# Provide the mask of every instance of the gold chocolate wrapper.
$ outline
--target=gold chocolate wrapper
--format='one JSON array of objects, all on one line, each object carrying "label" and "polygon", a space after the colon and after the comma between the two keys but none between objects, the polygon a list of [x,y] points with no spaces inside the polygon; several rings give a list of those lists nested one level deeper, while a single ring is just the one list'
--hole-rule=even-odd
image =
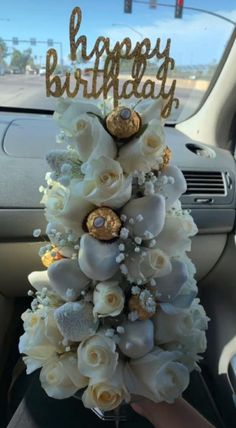
[{"label": "gold chocolate wrapper", "polygon": [[96,209],[89,214],[86,221],[86,226],[90,235],[99,240],[105,241],[109,241],[114,239],[118,237],[121,227],[121,221],[117,214],[111,209],[107,207],[102,207]]},{"label": "gold chocolate wrapper", "polygon": [[123,140],[127,139],[133,136],[140,130],[141,124],[141,119],[138,113],[133,110],[129,108],[120,106],[111,111],[111,112],[106,118],[106,126],[109,133],[114,137],[118,139]]},{"label": "gold chocolate wrapper", "polygon": [[[53,249],[46,252],[41,258],[42,264],[47,268],[52,264],[57,261],[63,258],[64,258],[58,251],[56,248],[53,248]],[[52,253],[56,253],[55,252],[57,253],[53,256]]]},{"label": "gold chocolate wrapper", "polygon": [[161,166],[160,167],[161,172],[163,170],[168,166],[172,156],[172,152],[170,148],[166,146],[165,150],[164,148],[162,159],[163,157],[163,162]]},{"label": "gold chocolate wrapper", "polygon": [[130,299],[128,303],[129,310],[132,312],[135,311],[138,313],[138,316],[140,320],[146,320],[150,318],[154,315],[155,311],[151,312],[146,311],[141,304],[141,303],[138,296],[137,295],[133,295]]}]

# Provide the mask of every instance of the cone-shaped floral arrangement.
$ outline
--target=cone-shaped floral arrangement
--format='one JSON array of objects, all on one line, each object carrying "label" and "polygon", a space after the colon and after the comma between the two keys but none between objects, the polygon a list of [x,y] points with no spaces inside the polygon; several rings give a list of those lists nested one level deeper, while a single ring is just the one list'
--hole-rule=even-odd
[{"label": "cone-shaped floral arrangement", "polygon": [[171,152],[166,143],[160,101],[141,102],[133,108],[122,106],[109,111],[84,101],[72,101],[61,99],[53,116],[60,126],[61,131],[57,138],[59,149],[50,152],[46,157],[51,170],[46,176],[46,187],[40,187],[47,223],[46,233],[50,242],[40,249],[40,256],[46,269],[29,275],[29,281],[35,290],[29,293],[34,296],[31,306],[22,316],[25,332],[21,337],[19,347],[29,374],[40,367],[40,381],[48,396],[58,399],[68,398],[81,390],[84,406],[89,408],[98,407],[104,411],[116,408],[124,401],[129,402],[132,394],[141,395],[156,402],[165,401],[170,403],[180,396],[189,383],[189,373],[195,368],[206,345],[205,332],[208,320],[196,294],[195,267],[186,254],[191,248],[191,237],[197,233],[197,228],[189,212],[182,209],[179,198],[186,190],[186,183],[181,171],[172,164]]}]

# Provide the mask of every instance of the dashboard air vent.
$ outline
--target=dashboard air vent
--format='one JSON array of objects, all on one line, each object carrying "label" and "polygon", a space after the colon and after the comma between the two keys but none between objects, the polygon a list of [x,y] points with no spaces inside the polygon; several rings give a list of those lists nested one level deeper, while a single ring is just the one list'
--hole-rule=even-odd
[{"label": "dashboard air vent", "polygon": [[187,183],[187,190],[185,195],[213,195],[226,196],[226,189],[224,177],[222,172],[212,171],[194,171],[182,170]]}]

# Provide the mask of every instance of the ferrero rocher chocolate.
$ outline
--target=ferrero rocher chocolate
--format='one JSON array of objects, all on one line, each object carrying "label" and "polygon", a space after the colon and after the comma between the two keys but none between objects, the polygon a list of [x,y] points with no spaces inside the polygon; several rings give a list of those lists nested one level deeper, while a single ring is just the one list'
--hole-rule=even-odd
[{"label": "ferrero rocher chocolate", "polygon": [[136,134],[140,130],[141,124],[141,119],[138,113],[133,110],[129,108],[120,106],[114,109],[106,118],[106,126],[109,133],[114,137],[120,140],[128,139]]},{"label": "ferrero rocher chocolate", "polygon": [[99,240],[106,241],[112,240],[118,237],[121,227],[121,221],[117,214],[111,209],[107,207],[102,207],[96,209],[89,214],[86,221],[86,226],[90,235]]},{"label": "ferrero rocher chocolate", "polygon": [[63,258],[64,258],[59,252],[57,249],[58,248],[53,248],[53,249],[46,252],[41,258],[42,264],[47,268],[52,264],[57,261]]},{"label": "ferrero rocher chocolate", "polygon": [[152,312],[145,310],[141,304],[139,297],[140,296],[134,295],[132,295],[128,303],[129,310],[132,312],[135,311],[138,313],[138,316],[140,320],[146,320],[150,318],[154,315],[155,311],[155,310]]},{"label": "ferrero rocher chocolate", "polygon": [[166,147],[163,152],[163,157],[162,155],[163,163],[161,165],[160,169],[161,171],[165,169],[169,164],[170,160],[172,156],[172,153],[170,149],[168,148],[170,147]]}]

